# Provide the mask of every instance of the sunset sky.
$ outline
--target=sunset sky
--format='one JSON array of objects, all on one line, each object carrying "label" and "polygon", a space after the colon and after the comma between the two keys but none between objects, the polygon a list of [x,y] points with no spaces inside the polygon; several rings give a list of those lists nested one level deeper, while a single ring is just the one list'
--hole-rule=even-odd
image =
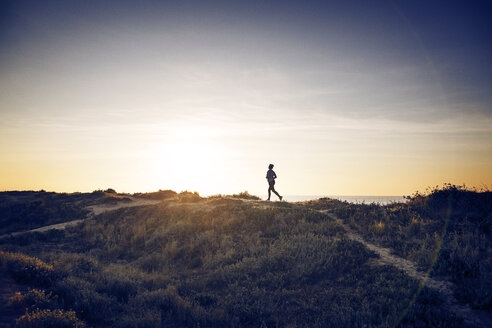
[{"label": "sunset sky", "polygon": [[261,195],[267,193],[266,173],[269,162],[275,164],[278,192],[287,195],[404,195],[446,182],[492,189],[492,2],[488,1],[6,1],[0,3],[0,190],[42,189],[68,192],[112,188],[122,192],[154,191],[160,189],[195,190],[203,194],[249,192]]}]

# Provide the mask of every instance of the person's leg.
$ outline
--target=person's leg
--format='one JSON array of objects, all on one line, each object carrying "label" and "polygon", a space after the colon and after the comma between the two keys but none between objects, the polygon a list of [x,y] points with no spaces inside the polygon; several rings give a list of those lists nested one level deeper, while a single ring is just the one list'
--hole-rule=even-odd
[{"label": "person's leg", "polygon": [[266,200],[270,200],[271,195],[272,185],[273,184],[269,183],[268,195],[268,199]]},{"label": "person's leg", "polygon": [[275,190],[274,185],[275,183],[274,182],[270,184],[270,187],[269,192],[270,190],[270,189],[278,196],[281,201],[283,197],[279,195],[277,191]]},{"label": "person's leg", "polygon": [[273,188],[272,187],[272,191],[278,196],[281,201],[283,197],[279,195],[277,191]]}]

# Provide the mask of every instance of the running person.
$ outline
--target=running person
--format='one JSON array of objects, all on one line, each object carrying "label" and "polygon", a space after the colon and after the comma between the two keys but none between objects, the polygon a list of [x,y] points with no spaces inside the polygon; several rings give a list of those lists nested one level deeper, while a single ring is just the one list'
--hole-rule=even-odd
[{"label": "running person", "polygon": [[275,180],[277,177],[274,171],[272,170],[274,166],[273,164],[270,164],[268,168],[270,169],[267,171],[266,178],[268,181],[269,185],[268,194],[268,199],[266,200],[270,200],[271,192],[272,191],[278,196],[281,201],[283,197],[278,194],[274,187],[275,183]]}]

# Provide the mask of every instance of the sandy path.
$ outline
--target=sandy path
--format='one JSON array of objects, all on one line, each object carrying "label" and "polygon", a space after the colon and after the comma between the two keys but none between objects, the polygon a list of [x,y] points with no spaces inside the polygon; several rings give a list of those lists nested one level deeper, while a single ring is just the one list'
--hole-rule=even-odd
[{"label": "sandy path", "polygon": [[43,232],[51,230],[63,230],[70,226],[74,226],[87,219],[104,212],[115,210],[122,208],[156,204],[162,202],[157,200],[134,199],[130,202],[122,202],[115,204],[104,204],[88,206],[87,208],[91,211],[86,219],[81,219],[50,225],[24,231],[14,232],[8,234],[0,235],[0,239],[13,236],[16,236],[28,233],[37,232]]},{"label": "sandy path", "polygon": [[131,199],[133,200],[130,202],[122,202],[112,205],[103,205],[105,204],[88,206],[87,209],[91,210],[93,214],[93,215],[97,215],[107,211],[117,210],[118,209],[127,207],[131,207],[156,204],[162,202],[158,200],[135,199]]},{"label": "sandy path", "polygon": [[452,289],[454,285],[450,282],[429,277],[427,273],[418,270],[416,265],[412,262],[392,254],[390,249],[381,247],[366,241],[360,235],[355,232],[339,218],[325,210],[318,211],[323,213],[333,219],[335,222],[346,230],[346,236],[350,239],[358,242],[377,254],[380,258],[375,263],[381,265],[390,265],[405,272],[409,276],[418,280],[424,286],[437,291],[442,295],[445,302],[445,307],[457,316],[464,319],[465,323],[480,327],[492,327],[492,317],[485,311],[474,310],[468,306],[459,303],[454,296]]}]

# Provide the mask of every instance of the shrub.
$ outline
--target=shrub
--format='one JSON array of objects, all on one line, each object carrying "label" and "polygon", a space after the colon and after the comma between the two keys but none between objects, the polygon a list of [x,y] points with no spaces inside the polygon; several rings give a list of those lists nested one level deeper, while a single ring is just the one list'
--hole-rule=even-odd
[{"label": "shrub", "polygon": [[247,192],[249,191],[245,191],[237,194],[233,194],[231,197],[240,199],[257,200],[261,200],[261,198],[255,195],[252,195]]},{"label": "shrub", "polygon": [[202,199],[198,193],[199,192],[182,191],[178,196],[180,201],[185,202],[197,202],[201,200]]},{"label": "shrub", "polygon": [[0,266],[4,268],[5,268],[7,264],[6,261],[6,257],[3,251],[0,250]]},{"label": "shrub", "polygon": [[44,290],[34,289],[30,289],[27,293],[23,294],[20,292],[16,292],[14,296],[10,297],[8,301],[8,305],[19,309],[23,309],[27,308],[31,309],[40,308],[47,309],[45,308],[53,309],[58,306],[57,301],[57,296],[55,296],[50,292],[48,293]]},{"label": "shrub", "polygon": [[108,272],[100,276],[100,280],[96,283],[96,291],[102,293],[112,296],[117,298],[119,302],[127,302],[130,297],[134,296],[137,292],[136,287],[136,283],[132,281],[123,275],[119,275],[111,272]]},{"label": "shrub", "polygon": [[105,196],[105,192],[104,191],[99,189],[100,190],[94,190],[92,193],[93,196],[96,197],[103,197]]},{"label": "shrub", "polygon": [[168,327],[162,323],[162,316],[161,311],[153,309],[152,310],[144,309],[140,309],[137,311],[135,311],[121,317],[114,323],[113,322],[112,327],[117,328],[145,328]]},{"label": "shrub", "polygon": [[37,309],[31,312],[28,312],[16,320],[16,327],[21,328],[44,328],[42,327],[51,328],[80,328],[85,327],[85,324],[78,319],[73,311],[54,310],[46,309],[43,310]]},{"label": "shrub", "polygon": [[173,198],[178,194],[175,191],[171,190],[158,190],[160,191],[150,193],[140,194],[135,194],[135,196],[137,196],[141,198],[156,200],[161,200]]},{"label": "shrub", "polygon": [[202,307],[187,300],[181,297],[174,286],[168,286],[164,289],[160,289],[150,292],[144,292],[135,299],[133,301],[135,307],[145,309],[158,309],[161,313],[165,314],[174,321],[178,321],[184,324],[201,323],[206,323],[207,319],[206,313]]},{"label": "shrub", "polygon": [[31,257],[20,253],[14,253],[6,252],[5,257],[8,270],[13,274],[14,278],[19,281],[32,283],[43,286],[49,286],[57,279],[57,275],[54,270],[53,266],[46,263],[35,257]]}]

